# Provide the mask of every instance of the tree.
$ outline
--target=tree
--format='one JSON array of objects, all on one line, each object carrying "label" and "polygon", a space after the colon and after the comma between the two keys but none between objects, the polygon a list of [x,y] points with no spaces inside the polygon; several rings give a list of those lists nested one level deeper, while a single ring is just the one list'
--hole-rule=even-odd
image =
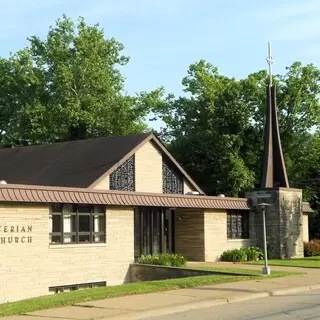
[{"label": "tree", "polygon": [[[276,85],[278,114],[281,138],[290,184],[294,186],[298,180],[305,179],[311,169],[319,159],[318,146],[317,137],[314,133],[320,129],[320,104],[318,99],[320,92],[320,70],[312,64],[304,66],[299,62],[295,62],[291,66],[286,68],[287,72],[283,75],[276,75],[273,79]],[[261,71],[250,75],[247,78],[242,80],[243,84],[243,89],[247,103],[251,106],[250,110],[251,114],[252,122],[251,130],[256,137],[252,137],[251,143],[246,146],[250,153],[250,144],[258,145],[262,146],[263,128],[265,119],[266,97],[264,88],[267,76],[266,72]],[[249,167],[255,170],[258,177],[258,168],[253,168],[250,163]],[[260,163],[255,159],[254,163]],[[247,158],[246,154],[243,155]]]},{"label": "tree", "polygon": [[228,195],[238,195],[241,191],[254,186],[254,173],[250,172],[241,156],[241,148],[243,144],[243,131],[248,126],[249,120],[248,108],[243,99],[241,89],[241,83],[234,79],[230,79],[219,74],[216,68],[202,60],[198,63],[191,65],[187,76],[183,80],[185,91],[191,97],[181,97],[176,99],[171,95],[166,99],[154,104],[154,112],[160,116],[168,126],[161,135],[170,142],[170,148],[176,157],[193,177],[197,177],[197,181],[208,194],[224,193]]},{"label": "tree", "polygon": [[122,56],[123,45],[114,39],[105,39],[103,30],[99,29],[98,25],[90,26],[86,24],[83,18],[79,18],[77,25],[64,15],[49,31],[47,38],[43,40],[35,36],[30,37],[28,47],[13,54],[7,59],[0,59],[0,121],[1,145],[35,144],[56,141],[70,140],[109,135],[121,135],[140,132],[146,128],[144,118],[148,112],[148,108],[140,101],[138,96],[132,97],[125,94],[123,88],[124,80],[118,68],[128,63],[128,57]]},{"label": "tree", "polygon": [[[164,92],[158,92],[158,99],[153,98],[153,111],[167,124],[160,134],[167,141],[172,152],[208,194],[215,194],[222,193],[234,196],[241,195],[245,191],[259,185],[263,150],[263,136],[266,108],[266,85],[267,75],[266,71],[261,71],[251,74],[246,78],[238,80],[222,76],[214,66],[202,60],[190,66],[187,76],[183,80],[186,96],[177,98],[171,95],[164,97]],[[298,181],[307,177],[309,173],[317,167],[315,163],[320,163],[320,153],[317,152],[315,131],[320,130],[320,106],[318,98],[320,91],[320,70],[313,65],[304,66],[297,62],[288,68],[286,74],[273,76],[277,89],[278,112],[281,136],[290,183],[294,186]]]}]

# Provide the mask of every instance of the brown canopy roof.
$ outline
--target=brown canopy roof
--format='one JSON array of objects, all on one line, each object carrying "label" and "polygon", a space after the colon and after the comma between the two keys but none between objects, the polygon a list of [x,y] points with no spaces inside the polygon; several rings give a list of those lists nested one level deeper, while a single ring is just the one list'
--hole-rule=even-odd
[{"label": "brown canopy roof", "polygon": [[0,185],[0,202],[18,202],[41,203],[77,203],[100,204],[114,205],[133,206],[158,206],[179,208],[197,208],[220,209],[230,209],[249,210],[247,199],[243,198],[212,197],[204,196],[194,196],[178,195],[158,194],[102,190],[98,190],[83,188],[50,187],[46,186],[20,185],[5,185]]},{"label": "brown canopy roof", "polygon": [[[0,202],[18,202],[41,203],[77,203],[100,204],[130,206],[159,206],[177,208],[194,208],[250,210],[247,198],[212,197],[206,196],[196,196],[176,195],[158,194],[131,192],[114,191],[98,190],[83,188],[76,188],[54,187],[43,186],[15,185],[0,185]],[[303,212],[313,212],[308,203],[303,203]]]}]

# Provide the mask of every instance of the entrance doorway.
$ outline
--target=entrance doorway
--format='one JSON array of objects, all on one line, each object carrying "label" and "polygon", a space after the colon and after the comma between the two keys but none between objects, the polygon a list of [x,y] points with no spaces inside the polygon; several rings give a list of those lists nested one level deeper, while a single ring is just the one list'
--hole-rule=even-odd
[{"label": "entrance doorway", "polygon": [[134,252],[135,260],[139,258],[142,255],[165,253],[174,253],[174,210],[170,210],[162,207],[137,207],[134,212]]}]

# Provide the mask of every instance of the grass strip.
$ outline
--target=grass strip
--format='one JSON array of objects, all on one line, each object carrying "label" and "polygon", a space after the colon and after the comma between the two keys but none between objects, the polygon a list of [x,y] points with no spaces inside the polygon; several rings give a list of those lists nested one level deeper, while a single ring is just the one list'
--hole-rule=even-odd
[{"label": "grass strip", "polygon": [[251,276],[216,275],[182,278],[157,281],[152,281],[126,284],[122,285],[97,288],[62,293],[40,297],[28,299],[20,301],[0,304],[0,317],[4,316],[19,315],[46,309],[73,305],[78,303],[102,299],[132,295],[152,293],[185,288],[190,288],[225,283],[249,280],[272,278],[298,274],[293,272],[274,272],[271,276],[265,277],[259,276],[257,270],[251,270],[223,268],[213,268],[209,269],[201,266],[201,269],[210,270],[215,270],[231,272],[236,272],[247,273]]},{"label": "grass strip", "polygon": [[[271,266],[279,266],[290,267],[311,268],[320,268],[320,256],[316,256],[314,257],[299,258],[293,259],[287,259],[283,260],[277,259],[272,259],[268,260],[268,264]],[[261,265],[265,262],[261,261],[257,261],[259,262],[249,262],[246,264],[257,264]]]}]

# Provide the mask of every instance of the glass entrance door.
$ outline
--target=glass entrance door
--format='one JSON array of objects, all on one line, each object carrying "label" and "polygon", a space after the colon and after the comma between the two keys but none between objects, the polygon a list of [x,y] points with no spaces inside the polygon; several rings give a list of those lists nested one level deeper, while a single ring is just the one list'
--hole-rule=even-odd
[{"label": "glass entrance door", "polygon": [[174,214],[173,210],[167,210],[166,208],[158,207],[140,207],[135,209],[134,218],[134,251],[135,259],[138,259],[142,255],[163,253],[170,252],[174,252],[174,241],[173,237],[174,223],[173,218]]}]

